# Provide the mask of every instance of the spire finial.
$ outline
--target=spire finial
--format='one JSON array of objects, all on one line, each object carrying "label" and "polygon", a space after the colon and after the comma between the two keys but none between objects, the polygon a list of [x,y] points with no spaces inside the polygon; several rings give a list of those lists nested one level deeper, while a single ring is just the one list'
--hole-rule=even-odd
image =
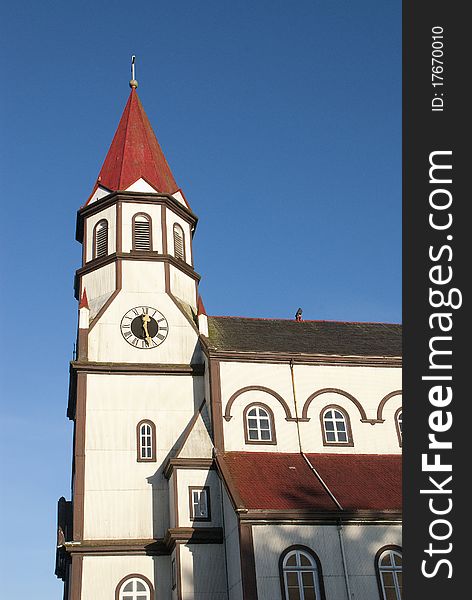
[{"label": "spire finial", "polygon": [[138,83],[136,79],[135,78],[135,59],[136,59],[135,55],[132,55],[131,60],[131,79],[129,83],[130,87],[134,89],[138,88]]}]

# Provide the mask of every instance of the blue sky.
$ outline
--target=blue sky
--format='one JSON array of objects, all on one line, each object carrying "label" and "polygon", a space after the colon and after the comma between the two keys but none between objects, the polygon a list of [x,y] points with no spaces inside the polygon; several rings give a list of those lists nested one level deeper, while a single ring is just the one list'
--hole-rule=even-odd
[{"label": "blue sky", "polygon": [[0,551],[3,596],[25,593],[39,600],[62,598],[61,586],[53,576],[57,498],[64,494],[69,499],[72,425],[66,418],[68,371],[75,335],[77,306],[73,296],[73,273],[80,265],[80,246],[75,240],[75,213],[89,196],[128,96],[130,54],[137,54],[138,92],[176,179],[200,219],[195,238],[196,269],[202,274],[201,291],[208,314],[292,318],[300,305],[306,319],[401,321],[401,3],[397,1],[217,1],[65,2],[29,1],[2,4],[2,64],[3,90],[0,102],[2,201],[1,305],[3,313],[1,359],[1,442],[2,470],[1,529],[5,542]]}]

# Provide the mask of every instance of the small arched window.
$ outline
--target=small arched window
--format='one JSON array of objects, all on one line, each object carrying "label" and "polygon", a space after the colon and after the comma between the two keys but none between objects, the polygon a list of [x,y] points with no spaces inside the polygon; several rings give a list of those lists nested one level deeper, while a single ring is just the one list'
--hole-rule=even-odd
[{"label": "small arched window", "polygon": [[400,548],[391,546],[382,548],[377,554],[376,561],[376,568],[381,596],[382,600],[402,600],[402,554]]},{"label": "small arched window", "polygon": [[153,596],[152,584],[147,578],[141,575],[130,575],[123,579],[117,586],[115,597],[116,600],[150,600]]},{"label": "small arched window", "polygon": [[351,446],[353,445],[353,441],[349,418],[346,412],[340,407],[332,404],[331,406],[325,407],[321,413],[321,421],[324,445],[340,445]]},{"label": "small arched window", "polygon": [[93,235],[93,258],[96,258],[108,255],[108,222],[106,219],[102,219],[95,225]]},{"label": "small arched window", "polygon": [[301,546],[295,546],[286,550],[282,555],[280,559],[281,581],[282,593],[284,600],[325,600],[321,569],[321,565],[317,556],[308,548]]},{"label": "small arched window", "polygon": [[137,462],[151,462],[156,461],[156,437],[155,426],[153,422],[149,420],[144,420],[137,424]]},{"label": "small arched window", "polygon": [[259,444],[263,443],[270,444],[276,444],[274,422],[273,414],[271,410],[268,406],[261,404],[249,405],[245,410],[243,417],[245,425],[245,440],[247,444]]},{"label": "small arched window", "polygon": [[181,260],[185,260],[185,241],[184,232],[182,228],[179,224],[175,223],[173,227],[174,252],[174,257]]},{"label": "small arched window", "polygon": [[396,429],[400,447],[402,446],[402,408],[400,408],[396,411],[395,416],[395,421]]},{"label": "small arched window", "polygon": [[144,213],[138,213],[133,216],[132,231],[132,242],[133,250],[139,250],[148,251],[152,250],[152,224],[151,217]]}]

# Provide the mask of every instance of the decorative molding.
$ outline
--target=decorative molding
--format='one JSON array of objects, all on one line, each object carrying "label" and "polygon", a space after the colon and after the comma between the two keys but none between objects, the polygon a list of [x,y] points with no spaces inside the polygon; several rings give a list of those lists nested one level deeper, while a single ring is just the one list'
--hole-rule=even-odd
[{"label": "decorative molding", "polygon": [[83,556],[77,555],[73,555],[71,560],[70,587],[70,600],[81,600],[82,596],[82,583],[83,561]]},{"label": "decorative molding", "polygon": [[302,410],[302,418],[308,418],[308,410],[312,401],[317,397],[324,394],[329,393],[341,395],[351,401],[357,408],[361,416],[361,421],[370,423],[377,422],[376,420],[368,419],[365,411],[362,405],[354,396],[347,392],[343,390],[336,388],[323,388],[311,394],[306,400]]},{"label": "decorative molding", "polygon": [[377,420],[382,421],[383,421],[383,411],[384,407],[388,400],[398,395],[402,395],[402,390],[397,390],[391,392],[384,397],[380,402],[377,411]]},{"label": "decorative molding", "polygon": [[253,386],[247,386],[238,390],[232,394],[228,401],[226,405],[224,417],[225,421],[230,421],[232,419],[231,410],[233,404],[238,397],[242,394],[249,391],[258,391],[269,394],[275,398],[282,406],[286,415],[286,421],[296,421],[297,419],[292,416],[290,409],[286,401],[278,393],[271,389],[264,386],[259,386],[255,385]]},{"label": "decorative molding", "polygon": [[381,367],[388,368],[392,367],[401,368],[402,364],[402,357],[364,356],[319,355],[296,354],[281,352],[258,352],[226,351],[218,350],[208,346],[207,351],[207,355],[222,362],[231,362],[281,364],[288,364],[292,361],[294,365],[346,366],[351,367],[363,366],[366,367]]},{"label": "decorative molding", "polygon": [[84,531],[84,497],[85,475],[85,442],[86,420],[86,405],[87,385],[86,374],[80,372],[76,379],[76,402],[74,420],[74,446],[73,469],[73,495],[72,499],[73,519],[73,540],[80,541],[83,539]]},{"label": "decorative molding", "polygon": [[240,551],[241,573],[241,579],[243,600],[257,600],[258,598],[254,548],[252,530],[252,525],[248,523],[243,523],[239,522],[239,541]]},{"label": "decorative molding", "polygon": [[204,375],[205,369],[204,363],[200,364],[177,364],[145,363],[115,363],[71,361],[70,365],[73,371],[78,373],[83,372],[87,373],[124,374],[145,375],[149,374],[172,375],[185,375],[200,376]]},{"label": "decorative molding", "polygon": [[345,523],[356,523],[360,522],[370,524],[401,523],[402,519],[402,512],[394,510],[390,511],[368,510],[342,510],[320,511],[308,509],[270,510],[249,509],[238,514],[239,520],[257,523],[263,522],[278,523],[293,523],[295,520],[301,524],[335,524],[340,522]]},{"label": "decorative molding", "polygon": [[170,458],[167,462],[163,470],[163,474],[166,479],[170,478],[174,470],[182,469],[193,470],[209,470],[214,468],[214,460],[211,458],[206,459],[204,458]]},{"label": "decorative molding", "polygon": [[64,544],[65,550],[73,557],[79,555],[79,556],[88,555],[96,556],[103,555],[113,556],[122,555],[150,555],[154,556],[163,555],[168,555],[169,552],[162,539],[115,539],[111,540],[84,540],[80,543],[74,542]]},{"label": "decorative molding", "polygon": [[89,329],[81,328],[79,326],[77,336],[77,343],[76,356],[79,361],[87,361],[88,357],[88,337]]},{"label": "decorative molding", "polygon": [[220,365],[219,361],[211,360],[209,367],[209,381],[211,394],[210,399],[211,397],[211,419],[213,431],[213,442],[216,449],[222,452],[224,451],[224,434],[222,416],[222,403],[221,390],[220,369]]},{"label": "decorative molding", "polygon": [[176,528],[171,528],[167,530],[163,542],[169,553],[174,550],[176,543],[195,544],[222,544],[224,540],[223,529],[220,527],[180,527]]},{"label": "decorative molding", "polygon": [[123,230],[122,207],[122,202],[118,201],[116,204],[116,249],[118,253],[122,253],[123,243],[122,245],[123,234]]},{"label": "decorative molding", "polygon": [[171,265],[180,270],[185,274],[196,281],[200,281],[201,275],[194,270],[189,264],[178,259],[171,255],[152,251],[138,251],[134,250],[129,252],[115,252],[102,257],[95,258],[87,263],[76,271],[76,276],[81,277],[116,261],[119,262],[123,260],[134,261],[142,261],[161,262],[168,265]]}]

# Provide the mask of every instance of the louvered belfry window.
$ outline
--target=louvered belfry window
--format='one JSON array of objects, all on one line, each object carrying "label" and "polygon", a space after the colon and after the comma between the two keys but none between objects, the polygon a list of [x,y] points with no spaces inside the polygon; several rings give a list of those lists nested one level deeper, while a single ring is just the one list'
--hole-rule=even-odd
[{"label": "louvered belfry window", "polygon": [[98,222],[95,227],[94,234],[94,258],[102,257],[103,256],[107,256],[108,252],[108,224],[107,220],[103,219]]},{"label": "louvered belfry window", "polygon": [[140,250],[149,251],[152,249],[151,238],[151,221],[150,217],[144,214],[136,214],[133,219],[133,250]]},{"label": "louvered belfry window", "polygon": [[181,260],[185,260],[184,232],[181,226],[176,223],[173,228],[174,248],[174,257]]}]

